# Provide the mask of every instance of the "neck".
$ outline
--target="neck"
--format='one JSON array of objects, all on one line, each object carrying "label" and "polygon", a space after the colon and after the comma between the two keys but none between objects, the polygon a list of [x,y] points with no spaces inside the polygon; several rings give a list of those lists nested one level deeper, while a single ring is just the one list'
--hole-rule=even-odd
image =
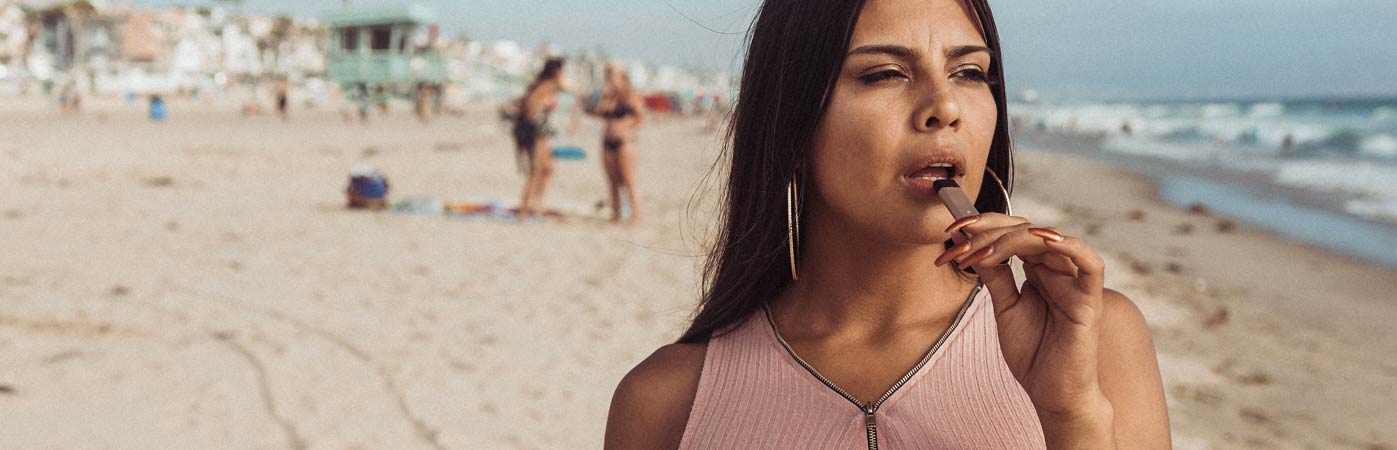
[{"label": "neck", "polygon": [[860,335],[885,334],[909,327],[918,327],[943,321],[958,311],[975,285],[976,280],[960,275],[952,266],[935,267],[933,262],[945,249],[940,245],[916,245],[890,242],[838,222],[811,220],[803,237],[809,237],[802,244],[803,254],[798,262],[800,279],[792,284],[778,299],[776,308],[788,314],[789,323],[802,324],[806,332],[818,334],[852,333]]}]

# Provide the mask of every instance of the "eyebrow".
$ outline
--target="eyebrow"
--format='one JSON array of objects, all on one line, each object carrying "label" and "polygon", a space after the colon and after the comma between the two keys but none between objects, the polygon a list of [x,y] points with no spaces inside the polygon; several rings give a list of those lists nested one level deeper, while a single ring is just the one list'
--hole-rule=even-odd
[{"label": "eyebrow", "polygon": [[[869,45],[858,47],[848,53],[846,57],[865,54],[884,54],[904,59],[916,57],[919,52],[908,47],[896,45]],[[983,52],[993,56],[993,51],[989,47],[974,45],[952,46],[947,53],[947,58],[954,59],[976,53]]]},{"label": "eyebrow", "polygon": [[971,54],[983,52],[992,57],[994,56],[993,50],[984,46],[972,45],[970,46],[959,46],[953,47],[947,53],[948,58],[953,59],[960,58]]}]

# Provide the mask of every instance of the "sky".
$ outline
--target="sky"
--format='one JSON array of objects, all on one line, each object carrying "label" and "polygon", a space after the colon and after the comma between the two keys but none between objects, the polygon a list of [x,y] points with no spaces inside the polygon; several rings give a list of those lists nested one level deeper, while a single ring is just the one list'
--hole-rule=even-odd
[{"label": "sky", "polygon": [[[1397,96],[1397,8],[1391,0],[991,0],[1005,53],[1006,83],[1012,93],[1031,88],[1049,98],[1117,99],[1278,99],[1344,96]],[[747,0],[415,0],[436,11],[443,31],[454,36],[459,31],[476,40],[510,39],[531,47],[547,40],[565,50],[602,47],[614,57],[739,73],[744,34],[761,1]],[[313,17],[342,8],[344,0],[244,0],[243,11]],[[132,0],[145,6],[227,4],[208,0]],[[402,0],[351,0],[356,9],[401,4]]]}]

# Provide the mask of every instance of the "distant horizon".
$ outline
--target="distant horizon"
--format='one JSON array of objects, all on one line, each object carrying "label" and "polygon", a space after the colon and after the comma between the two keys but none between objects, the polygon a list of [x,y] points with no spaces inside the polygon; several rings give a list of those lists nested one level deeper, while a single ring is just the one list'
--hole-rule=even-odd
[{"label": "distant horizon", "polygon": [[[1005,55],[1006,82],[1011,96],[1030,88],[1050,98],[1094,99],[1381,98],[1397,96],[1397,10],[1388,0],[1332,0],[1323,4],[1275,2],[1264,0],[1166,0],[1137,4],[1101,4],[1084,0],[994,0],[993,5]],[[545,41],[566,52],[600,48],[616,58],[740,75],[745,34],[760,0],[707,0],[699,3],[674,0],[519,0],[505,4],[488,0],[353,0],[356,10],[415,3],[436,11],[443,34],[454,36],[461,32],[478,41],[512,40],[529,49]],[[342,0],[305,0],[301,1],[245,0],[242,12],[317,18],[342,8]],[[215,0],[114,0],[148,6],[233,7]]]}]

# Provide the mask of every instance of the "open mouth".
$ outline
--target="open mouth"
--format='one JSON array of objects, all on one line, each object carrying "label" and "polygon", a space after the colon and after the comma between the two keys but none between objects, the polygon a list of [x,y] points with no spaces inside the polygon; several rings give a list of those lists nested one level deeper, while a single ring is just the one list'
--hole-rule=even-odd
[{"label": "open mouth", "polygon": [[941,179],[953,179],[961,175],[961,171],[954,163],[934,163],[917,170],[907,175],[908,179],[923,179],[933,181]]}]

